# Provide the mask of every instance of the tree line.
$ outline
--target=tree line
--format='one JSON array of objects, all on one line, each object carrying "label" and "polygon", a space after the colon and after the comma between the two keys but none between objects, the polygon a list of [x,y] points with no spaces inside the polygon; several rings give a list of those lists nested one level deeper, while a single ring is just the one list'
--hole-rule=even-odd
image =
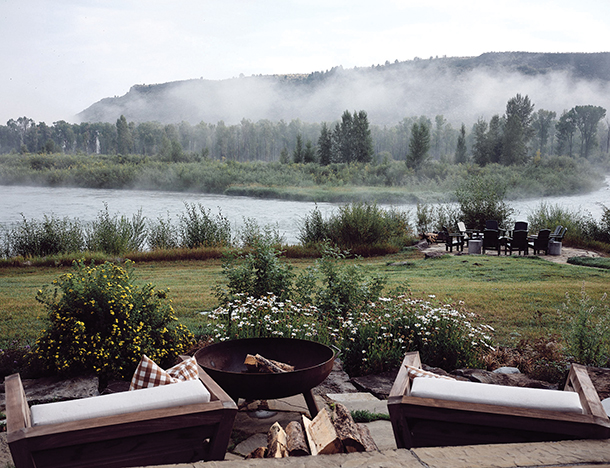
[{"label": "tree line", "polygon": [[122,116],[114,123],[88,122],[75,124],[59,121],[50,125],[24,117],[9,120],[6,125],[0,127],[0,153],[131,154],[137,154],[175,162],[205,159],[236,161],[279,161],[285,163],[317,163],[324,166],[333,163],[373,163],[385,160],[404,160],[409,168],[416,170],[430,159],[459,163],[473,162],[483,166],[487,164],[520,165],[536,157],[551,155],[606,159],[610,145],[610,123],[606,117],[606,110],[600,106],[584,105],[565,110],[557,120],[555,112],[542,109],[536,111],[529,97],[518,94],[507,102],[505,113],[492,116],[490,120],[478,119],[468,131],[464,123],[457,129],[440,114],[432,120],[425,116],[405,118],[394,126],[371,125],[364,110],[350,112],[346,110],[337,122],[308,123],[295,119],[290,122],[262,120],[255,122],[245,119],[235,125],[228,125],[221,121],[215,124],[201,122],[194,126],[185,121],[178,124],[163,124],[156,122],[133,123]]}]

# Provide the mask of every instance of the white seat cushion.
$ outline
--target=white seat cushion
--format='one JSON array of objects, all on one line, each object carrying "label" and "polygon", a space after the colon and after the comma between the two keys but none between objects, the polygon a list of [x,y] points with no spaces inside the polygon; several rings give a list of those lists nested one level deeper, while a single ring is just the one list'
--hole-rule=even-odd
[{"label": "white seat cushion", "polygon": [[196,379],[189,381],[166,385],[81,399],[37,405],[31,406],[32,425],[45,425],[96,418],[163,408],[167,408],[193,404],[210,402],[210,393],[200,380]]},{"label": "white seat cushion", "polygon": [[584,413],[577,392],[506,386],[462,381],[424,378],[419,377],[412,380],[411,396],[472,403],[478,403],[565,412]]}]

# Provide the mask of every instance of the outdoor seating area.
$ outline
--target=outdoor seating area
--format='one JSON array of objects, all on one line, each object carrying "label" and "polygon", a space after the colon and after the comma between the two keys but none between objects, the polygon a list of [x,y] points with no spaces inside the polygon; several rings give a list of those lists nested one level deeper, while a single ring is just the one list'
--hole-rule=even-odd
[{"label": "outdoor seating area", "polygon": [[183,463],[201,460],[224,460],[237,410],[237,406],[227,393],[197,365],[198,377],[189,381],[75,400],[50,403],[29,407],[19,373],[6,377],[6,397],[7,437],[15,468],[52,467],[120,467]]},{"label": "outdoor seating area", "polygon": [[[483,231],[477,231],[466,227],[465,223],[461,221],[457,223],[458,232],[452,232],[444,226],[438,238],[446,245],[445,251],[453,252],[454,246],[457,252],[463,252],[465,246],[470,246],[471,241],[475,241],[475,247],[467,249],[469,253],[480,253],[485,254],[489,251],[495,251],[499,256],[503,247],[505,255],[512,255],[514,251],[519,255],[529,255],[530,249],[535,256],[543,253],[547,255],[561,255],[561,243],[568,229],[560,225],[552,232],[548,229],[541,229],[537,234],[529,234],[528,229],[528,223],[524,221],[516,221],[512,229],[501,228],[496,220],[487,220]],[[481,242],[480,249],[477,242]]]},{"label": "outdoor seating area", "polygon": [[572,364],[564,391],[519,387],[511,387],[447,379],[423,370],[418,351],[406,354],[389,396],[388,407],[397,446],[403,448],[553,441],[576,439],[604,439],[610,437],[610,421],[602,405],[585,367],[577,364]]}]

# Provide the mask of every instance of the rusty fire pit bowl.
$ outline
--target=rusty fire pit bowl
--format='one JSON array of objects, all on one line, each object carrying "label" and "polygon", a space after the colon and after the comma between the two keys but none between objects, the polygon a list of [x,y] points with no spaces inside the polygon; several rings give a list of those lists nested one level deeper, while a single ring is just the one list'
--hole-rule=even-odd
[{"label": "rusty fire pit bowl", "polygon": [[[258,400],[283,398],[304,392],[307,401],[312,388],[323,382],[332,370],[335,355],[332,349],[322,344],[306,340],[282,338],[253,338],[225,341],[202,348],[195,353],[196,360],[206,371],[233,399]],[[244,363],[247,354],[260,354],[266,358],[283,362],[295,367],[294,372],[278,373],[249,373]]]}]

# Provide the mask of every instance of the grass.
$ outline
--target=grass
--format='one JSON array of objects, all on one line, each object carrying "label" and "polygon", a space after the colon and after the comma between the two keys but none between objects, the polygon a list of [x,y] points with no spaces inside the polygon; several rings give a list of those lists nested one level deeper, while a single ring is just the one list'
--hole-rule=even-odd
[{"label": "grass", "polygon": [[[425,259],[416,249],[392,255],[359,260],[366,268],[366,272],[385,275],[388,279],[387,290],[409,288],[415,297],[424,298],[432,294],[440,300],[463,305],[466,309],[479,315],[481,321],[495,328],[495,339],[499,344],[507,346],[513,345],[522,338],[553,334],[560,331],[556,311],[564,301],[566,291],[577,296],[584,281],[588,294],[596,299],[609,289],[610,271],[573,265],[557,264],[537,257],[447,256],[436,259]],[[173,305],[180,320],[196,334],[200,331],[204,320],[200,312],[218,306],[212,289],[222,277],[220,259],[136,263],[135,271],[138,280],[155,284],[159,288],[169,288]],[[36,291],[67,271],[67,267],[27,267],[6,267],[0,269],[0,335],[4,343],[17,339],[32,342],[45,326],[42,305],[35,301]],[[288,259],[297,271],[311,265],[314,259]]]},{"label": "grass", "polygon": [[599,268],[606,269],[610,269],[610,258],[606,257],[572,257],[568,259],[568,263],[576,265]]}]

